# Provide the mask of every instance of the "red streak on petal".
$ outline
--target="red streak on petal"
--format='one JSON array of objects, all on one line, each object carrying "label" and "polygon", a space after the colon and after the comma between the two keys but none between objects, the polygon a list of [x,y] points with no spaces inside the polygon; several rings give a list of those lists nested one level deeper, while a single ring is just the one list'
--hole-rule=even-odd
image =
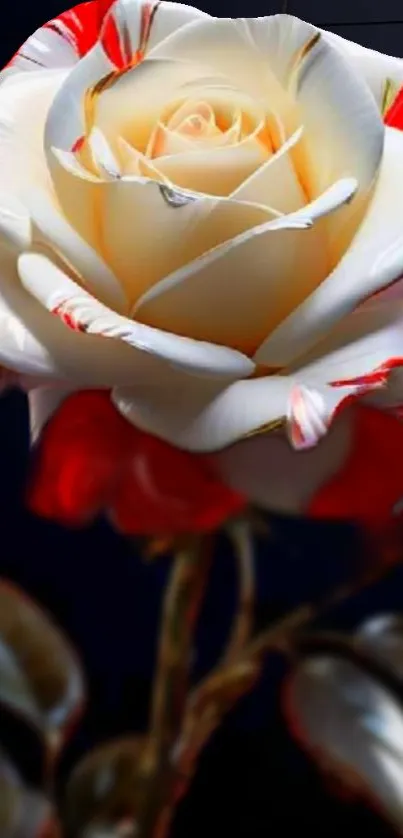
[{"label": "red streak on petal", "polygon": [[126,58],[123,52],[118,29],[116,23],[112,14],[109,14],[102,26],[101,40],[102,46],[109,60],[119,69],[123,69],[127,64]]},{"label": "red streak on petal", "polygon": [[85,324],[79,322],[73,315],[69,310],[66,303],[59,303],[51,312],[52,314],[59,317],[60,320],[67,326],[74,331],[81,332],[86,332],[86,328]]},{"label": "red streak on petal", "polygon": [[62,23],[70,32],[75,45],[78,56],[82,57],[93,47],[97,40],[99,35],[99,29],[97,17],[96,3],[92,2],[85,2],[74,7],[45,24],[43,28],[49,28],[60,34],[60,30],[57,26],[58,22]]},{"label": "red streak on petal", "polygon": [[78,153],[81,149],[83,146],[85,142],[85,137],[81,135],[75,142],[72,147],[71,151],[74,153]]}]

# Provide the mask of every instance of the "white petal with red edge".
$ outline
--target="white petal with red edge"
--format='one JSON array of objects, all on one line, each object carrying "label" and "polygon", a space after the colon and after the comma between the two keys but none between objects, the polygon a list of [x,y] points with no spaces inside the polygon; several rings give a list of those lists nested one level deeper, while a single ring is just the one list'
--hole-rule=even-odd
[{"label": "white petal with red edge", "polygon": [[60,317],[68,327],[79,332],[106,337],[120,341],[139,351],[142,356],[152,355],[181,370],[209,377],[237,378],[250,374],[253,370],[253,363],[244,355],[226,348],[196,341],[161,332],[120,316],[100,303],[74,282],[46,257],[36,253],[28,253],[20,256],[18,262],[19,272],[22,283],[47,309]]},{"label": "white petal with red edge", "polygon": [[257,351],[255,359],[258,363],[273,365],[288,364],[315,345],[329,330],[332,326],[364,300],[397,279],[403,272],[403,234],[401,220],[403,216],[403,133],[391,128],[386,129],[384,155],[377,187],[367,214],[348,251],[334,270],[322,284],[270,334]]},{"label": "white petal with red edge", "polygon": [[[283,424],[294,448],[299,450],[315,446],[326,434],[338,411],[352,400],[377,393],[378,388],[385,388],[386,395],[389,373],[399,364],[403,367],[403,303],[398,307],[394,304],[362,309],[352,315],[332,333],[320,348],[320,354],[312,359],[307,358],[287,375],[262,377],[232,384],[223,392],[216,394],[206,391],[197,396],[188,388],[173,398],[168,398],[163,386],[156,392],[150,388],[129,392],[115,391],[115,400],[122,411],[134,424],[163,438],[176,446],[198,451],[214,451],[233,444],[246,436],[264,432],[268,428]],[[393,400],[399,397],[394,383]],[[401,396],[403,404],[403,378]]]},{"label": "white petal with red edge", "polygon": [[[38,69],[38,67],[50,68],[57,67],[72,67],[92,46],[91,40],[96,34],[97,17],[101,26],[101,16],[96,7],[101,5],[95,0],[91,3],[83,3],[63,13],[45,24],[34,32],[25,42],[14,57],[6,72],[26,71]],[[119,40],[123,41],[128,32],[133,52],[138,50],[144,32],[147,28],[147,22],[152,16],[153,3],[148,0],[118,0],[104,18],[110,14],[116,27]],[[199,10],[181,3],[163,2],[159,4],[159,13],[152,22],[149,34],[149,45],[153,46],[172,32],[191,21],[207,15]]]},{"label": "white petal with red edge", "polygon": [[[175,31],[193,21],[209,17],[207,14],[198,9],[191,6],[175,2],[158,2],[158,0],[117,0],[111,7],[106,25],[114,24],[119,44],[123,66],[130,63],[135,57],[142,57],[151,49]],[[104,26],[101,36],[101,41],[107,42],[108,28]]]},{"label": "white petal with red edge", "polygon": [[77,62],[78,56],[73,41],[62,35],[61,31],[56,31],[46,27],[41,27],[28,39],[13,60],[12,68],[19,71],[34,71],[40,68],[70,68]]},{"label": "white petal with red edge", "polygon": [[132,385],[136,382],[148,382],[164,380],[171,374],[167,364],[144,353],[136,356],[131,347],[120,341],[107,341],[100,337],[82,334],[66,328],[59,318],[53,316],[23,288],[16,273],[16,255],[9,249],[0,249],[0,364],[18,374],[18,381],[25,390],[51,379],[60,382],[71,382],[77,387],[113,387],[119,383],[123,386]]},{"label": "white petal with red edge", "polygon": [[291,374],[311,383],[324,383],[353,382],[358,379],[363,380],[376,370],[388,367],[389,362],[403,360],[403,301],[379,302],[374,300],[373,304],[361,307],[347,317],[329,332],[325,339],[310,353],[302,357],[289,369]]},{"label": "white petal with red edge", "polygon": [[[217,247],[163,279],[143,295],[136,305],[135,316],[142,321],[173,332],[232,346],[252,354],[262,341],[264,335],[278,324],[289,310],[310,293],[327,275],[329,268],[329,258],[324,228],[314,222],[350,199],[356,189],[356,182],[351,178],[337,183],[310,205],[294,213],[250,229]],[[214,211],[209,218],[210,225],[214,218]]]}]

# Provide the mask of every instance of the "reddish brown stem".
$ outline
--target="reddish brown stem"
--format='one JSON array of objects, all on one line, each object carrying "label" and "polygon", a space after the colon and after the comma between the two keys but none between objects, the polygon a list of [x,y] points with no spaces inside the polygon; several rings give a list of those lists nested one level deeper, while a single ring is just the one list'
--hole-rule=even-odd
[{"label": "reddish brown stem", "polygon": [[149,742],[142,760],[141,770],[144,786],[143,802],[137,824],[137,835],[141,838],[162,838],[166,833],[172,812],[172,793],[173,773],[172,752],[182,727],[187,697],[192,648],[195,627],[203,599],[210,566],[213,542],[210,536],[187,544],[176,555],[164,602],[160,638],[160,643],[152,706]]}]

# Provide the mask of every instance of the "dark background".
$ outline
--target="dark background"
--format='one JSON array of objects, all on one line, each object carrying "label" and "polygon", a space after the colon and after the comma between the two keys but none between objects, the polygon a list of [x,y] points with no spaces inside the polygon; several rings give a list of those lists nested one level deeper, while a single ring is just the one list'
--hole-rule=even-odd
[{"label": "dark background", "polygon": [[[34,520],[25,512],[22,497],[28,450],[26,406],[22,396],[13,393],[0,404],[0,511],[1,519],[0,574],[15,580],[51,610],[79,648],[89,676],[89,706],[87,716],[66,757],[65,768],[93,744],[123,732],[145,728],[161,595],[170,560],[144,566],[132,545],[119,538],[103,523],[77,534]],[[269,660],[260,690],[243,701],[206,751],[191,793],[179,811],[174,830],[175,838],[200,838],[230,835],[234,838],[254,838],[306,829],[314,836],[337,836],[341,830],[360,830],[371,837],[388,833],[375,817],[356,806],[335,800],[287,734],[277,696],[286,668],[281,658]],[[261,624],[346,574],[357,553],[357,538],[351,530],[282,520],[275,521],[269,543],[257,545],[259,592],[256,623]],[[397,0],[337,0],[293,0],[264,3],[260,0],[203,0],[203,9],[219,16],[261,15],[285,10],[387,54],[403,55],[403,4]],[[212,586],[203,615],[195,656],[195,677],[211,665],[225,636],[234,593],[233,565],[228,547],[223,540],[217,550]],[[66,8],[59,0],[43,0],[25,5],[8,2],[4,11],[0,47],[0,65],[4,65],[23,41],[34,29]],[[403,608],[403,573],[397,570],[392,578],[358,597],[347,606],[328,616],[328,625],[346,628],[354,626],[369,613]],[[26,772],[34,771],[34,759],[27,759]]]}]

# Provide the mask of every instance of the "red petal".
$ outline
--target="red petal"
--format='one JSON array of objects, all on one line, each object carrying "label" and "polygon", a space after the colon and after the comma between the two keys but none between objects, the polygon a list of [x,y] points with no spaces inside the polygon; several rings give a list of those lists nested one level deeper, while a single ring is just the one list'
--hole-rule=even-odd
[{"label": "red petal", "polygon": [[70,525],[80,525],[98,513],[108,502],[115,486],[120,466],[131,443],[130,426],[115,410],[107,393],[96,391],[86,391],[68,397],[45,429],[42,440],[34,458],[33,478],[29,488],[29,505],[34,512],[46,518],[55,519]]},{"label": "red petal", "polygon": [[313,498],[307,511],[310,516],[325,519],[339,519],[350,520],[373,526],[393,520],[399,512],[399,503],[403,507],[403,423],[393,416],[368,407],[359,406],[355,407],[355,423],[350,455],[341,469]]},{"label": "red petal", "polygon": [[132,459],[131,465],[118,488],[111,511],[111,516],[118,529],[128,534],[146,532],[158,535],[215,530],[226,519],[242,509],[245,503],[243,499],[224,486],[214,477],[204,458],[174,448],[154,437],[142,433],[140,446]]},{"label": "red petal", "polygon": [[108,511],[118,529],[128,534],[164,535],[216,529],[225,519],[244,508],[244,500],[216,480],[204,458],[180,451],[157,439],[136,429],[119,414],[111,403],[109,393],[101,391],[85,391],[68,397],[45,429],[36,454],[28,496],[29,506],[36,514],[71,525],[80,525],[102,511]]}]

